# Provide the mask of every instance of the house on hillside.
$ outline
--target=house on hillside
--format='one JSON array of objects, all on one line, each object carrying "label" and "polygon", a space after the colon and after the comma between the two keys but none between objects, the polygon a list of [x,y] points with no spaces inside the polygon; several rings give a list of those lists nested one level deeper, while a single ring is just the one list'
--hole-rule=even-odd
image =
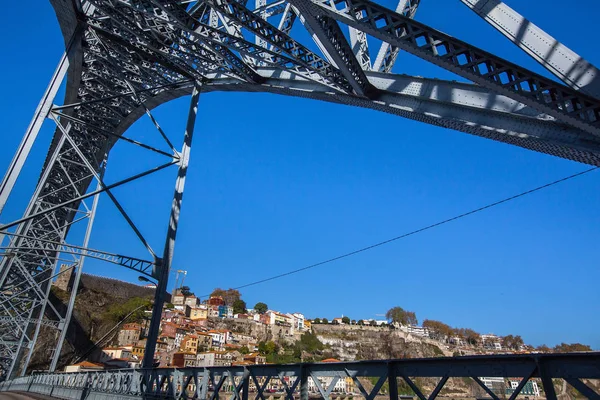
[{"label": "house on hillside", "polygon": [[190,311],[189,318],[194,321],[202,319],[207,319],[209,315],[208,314],[208,307],[205,305],[200,305],[198,306],[190,309]]},{"label": "house on hillside", "polygon": [[195,334],[187,334],[183,339],[180,348],[181,352],[196,354],[198,351],[198,336]]},{"label": "house on hillside", "polygon": [[119,346],[131,345],[137,342],[140,338],[142,329],[140,325],[134,324],[129,325],[131,326],[124,327],[120,330],[118,335],[117,342]]},{"label": "house on hillside", "polygon": [[165,322],[161,324],[161,336],[173,338],[174,339],[176,335],[176,332],[178,328],[178,324],[171,322]]},{"label": "house on hillside", "polygon": [[430,336],[430,332],[428,328],[414,325],[408,325],[407,328],[407,332],[412,335],[422,337],[429,338]]},{"label": "house on hillside", "polygon": [[174,295],[173,294],[171,303],[175,306],[181,306],[185,304],[185,297],[183,294],[179,293],[178,293]]},{"label": "house on hillside", "polygon": [[201,367],[210,367],[215,365],[215,353],[216,352],[213,351],[209,352],[201,352],[196,355],[196,366]]},{"label": "house on hillside", "polygon": [[220,296],[211,296],[206,302],[207,305],[212,306],[218,306],[225,305],[225,303],[224,299]]},{"label": "house on hillside", "polygon": [[265,357],[261,355],[257,352],[253,352],[243,356],[243,360],[252,364],[266,364],[266,357]]},{"label": "house on hillside", "polygon": [[79,363],[66,366],[64,372],[78,372],[99,371],[104,370],[104,365],[87,361],[84,361]]},{"label": "house on hillside", "polygon": [[276,311],[269,310],[266,314],[269,316],[269,324],[272,325],[276,325],[292,327],[292,319],[287,315],[280,313]]},{"label": "house on hillside", "polygon": [[502,338],[496,335],[492,334],[483,334],[479,337],[481,337],[482,344],[485,349],[492,350],[502,350],[502,344],[501,346]]},{"label": "house on hillside", "polygon": [[184,304],[190,307],[190,308],[194,308],[198,306],[200,302],[199,303],[199,299],[194,295],[189,296],[185,297],[184,302]]},{"label": "house on hillside", "polygon": [[97,357],[97,362],[104,363],[112,359],[128,359],[132,356],[131,351],[124,347],[105,347],[100,352]]},{"label": "house on hillside", "polygon": [[173,367],[180,368],[193,367],[197,366],[196,355],[195,353],[183,352],[175,352],[172,357],[172,361],[171,363]]}]

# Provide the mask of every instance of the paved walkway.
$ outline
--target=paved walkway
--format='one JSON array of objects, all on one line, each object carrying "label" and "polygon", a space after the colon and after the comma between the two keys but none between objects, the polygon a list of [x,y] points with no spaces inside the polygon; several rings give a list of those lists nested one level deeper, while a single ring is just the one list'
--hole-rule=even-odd
[{"label": "paved walkway", "polygon": [[0,400],[56,400],[56,398],[48,396],[38,394],[22,392],[0,392]]}]

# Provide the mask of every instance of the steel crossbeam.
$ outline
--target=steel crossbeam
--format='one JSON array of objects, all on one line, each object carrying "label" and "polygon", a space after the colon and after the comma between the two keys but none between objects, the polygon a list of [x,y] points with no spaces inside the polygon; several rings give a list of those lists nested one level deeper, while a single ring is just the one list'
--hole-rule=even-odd
[{"label": "steel crossbeam", "polygon": [[[316,395],[327,400],[332,399],[337,381],[350,379],[359,391],[359,397],[369,400],[386,395],[392,400],[397,400],[399,395],[417,397],[423,400],[436,398],[446,386],[450,378],[460,378],[473,381],[474,387],[479,387],[493,399],[506,396],[505,392],[500,393],[486,386],[479,377],[490,377],[519,379],[519,385],[511,392],[510,399],[516,398],[531,379],[541,379],[544,384],[544,396],[550,400],[558,399],[552,380],[563,379],[589,399],[597,398],[598,394],[585,380],[600,379],[600,353],[554,354],[511,355],[345,362],[277,365],[257,365],[222,367],[202,367],[119,370],[67,373],[40,373],[0,383],[0,391],[23,391],[65,398],[76,399],[80,398],[97,399],[112,397],[123,399],[147,398],[184,399],[218,399],[224,396],[234,399],[266,399],[265,391],[269,384],[280,386],[282,390],[276,396],[288,400],[309,400],[308,382],[312,381]],[[422,387],[423,378],[435,383],[429,394]],[[398,381],[404,381],[410,389],[399,393]],[[367,378],[374,379],[374,384],[368,391],[363,384]],[[387,393],[380,391],[386,382],[388,386]],[[415,379],[421,379],[421,385],[415,385]]]},{"label": "steel crossbeam", "polygon": [[[89,222],[93,212],[86,200],[105,192],[141,240],[145,238],[110,190],[184,161],[152,113],[152,109],[201,87],[204,94],[213,91],[263,92],[301,97],[372,109],[585,163],[600,166],[600,100],[597,69],[498,0],[460,0],[568,85],[551,80],[415,20],[419,0],[400,0],[395,12],[368,0],[211,0],[195,1],[159,0],[51,0],[65,38],[65,53],[0,186],[0,213],[8,199],[44,119],[53,119],[57,127],[35,190],[22,218],[0,222],[0,362],[1,378],[25,372],[40,329],[46,320],[60,320],[59,331],[68,325],[68,315],[59,315],[48,302],[50,284],[61,261],[80,266],[85,257],[100,259],[158,278],[158,284],[166,285],[162,260],[150,253],[151,261],[88,248],[72,227]],[[102,177],[112,147],[123,141],[168,158],[166,163],[115,183],[104,182]],[[469,80],[472,84],[390,74],[401,49]],[[130,125],[146,114],[164,142],[165,148],[152,146],[124,135]],[[373,62],[368,46],[372,37],[382,44]],[[67,82],[63,105],[54,99],[63,80]],[[208,390],[203,377],[195,376],[200,392]],[[306,373],[294,390],[306,390]],[[227,380],[220,384],[244,388]],[[315,47],[303,42],[312,39]],[[255,378],[252,371],[246,381]]]}]

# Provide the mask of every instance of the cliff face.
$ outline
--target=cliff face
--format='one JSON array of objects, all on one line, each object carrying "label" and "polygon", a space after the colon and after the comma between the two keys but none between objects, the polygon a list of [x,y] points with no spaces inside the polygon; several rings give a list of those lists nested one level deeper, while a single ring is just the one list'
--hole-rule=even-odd
[{"label": "cliff face", "polygon": [[425,338],[416,337],[399,330],[386,327],[376,327],[340,325],[329,325],[313,324],[312,329],[322,343],[332,346],[341,360],[348,361],[354,360],[373,359],[417,358],[422,357],[451,356],[452,353],[433,340]]},{"label": "cliff face", "polygon": [[[155,290],[113,279],[83,274],[76,299],[74,313],[67,332],[67,339],[62,348],[60,362],[58,368],[60,369],[78,357],[89,351],[94,349],[94,344],[115,326],[115,322],[105,319],[105,311],[114,305],[122,303],[133,297],[153,298]],[[47,369],[49,365],[49,360],[54,350],[58,333],[50,328],[43,327],[40,332],[30,364],[29,370],[40,370]],[[50,295],[50,301],[59,312],[64,315],[69,297],[69,293],[57,286],[53,286]],[[111,340],[112,335],[106,339]],[[54,315],[48,315],[50,319]]]}]

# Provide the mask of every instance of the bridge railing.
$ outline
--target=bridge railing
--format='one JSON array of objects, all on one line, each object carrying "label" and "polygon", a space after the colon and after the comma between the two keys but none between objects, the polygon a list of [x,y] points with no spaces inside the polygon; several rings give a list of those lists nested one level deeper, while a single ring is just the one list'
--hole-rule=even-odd
[{"label": "bridge railing", "polygon": [[[447,382],[457,378],[472,385],[472,397],[490,397],[495,400],[509,395],[514,400],[532,378],[540,379],[545,398],[556,399],[557,379],[562,379],[587,398],[600,398],[590,380],[600,379],[600,352],[555,355],[537,354],[393,360],[275,365],[271,364],[223,367],[160,368],[149,370],[137,369],[93,371],[66,373],[38,373],[0,383],[0,391],[27,391],[67,399],[128,399],[142,397],[148,399],[211,399],[228,398],[235,400],[278,398],[293,400],[307,400],[311,397],[329,399],[336,397],[373,399],[377,396],[386,396],[393,400],[406,396],[423,400],[433,399],[444,392]],[[495,387],[489,382],[502,382],[509,378],[520,382],[517,387]]]}]

